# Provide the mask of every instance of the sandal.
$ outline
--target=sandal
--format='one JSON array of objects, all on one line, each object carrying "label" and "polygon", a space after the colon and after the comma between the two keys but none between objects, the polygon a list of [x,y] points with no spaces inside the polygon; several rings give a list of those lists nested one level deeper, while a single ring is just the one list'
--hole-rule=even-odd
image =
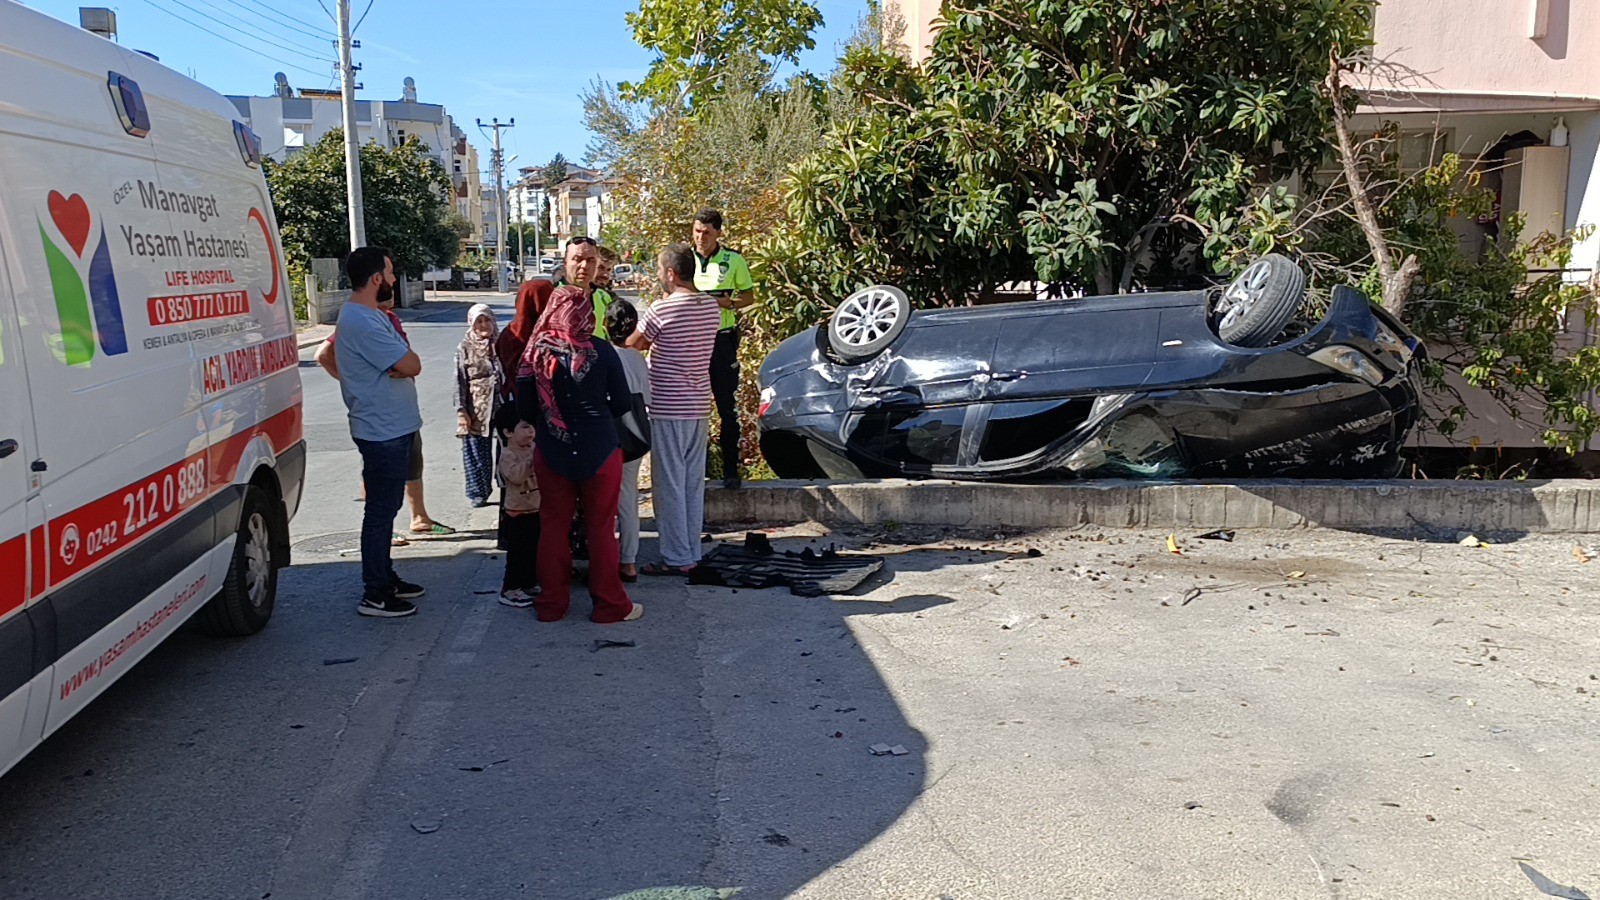
[{"label": "sandal", "polygon": [[[639,571],[637,566],[631,564],[627,567],[619,566],[619,576],[622,582],[628,584],[637,583]],[[622,570],[629,567],[633,568],[635,571],[631,574]]]},{"label": "sandal", "polygon": [[694,566],[680,568],[667,565],[663,562],[648,564],[639,568],[639,574],[656,577],[688,577],[694,568]]},{"label": "sandal", "polygon": [[410,542],[404,535],[397,533],[392,533],[391,538],[391,547],[399,547],[408,546]]},{"label": "sandal", "polygon": [[442,536],[451,535],[456,533],[456,529],[440,523],[434,522],[422,529],[412,528],[411,531],[413,534],[434,536]]}]

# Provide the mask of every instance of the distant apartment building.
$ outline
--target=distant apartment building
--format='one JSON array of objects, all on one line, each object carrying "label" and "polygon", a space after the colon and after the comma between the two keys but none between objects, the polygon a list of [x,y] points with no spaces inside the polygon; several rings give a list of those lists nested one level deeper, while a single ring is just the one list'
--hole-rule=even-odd
[{"label": "distant apartment building", "polygon": [[600,224],[607,207],[606,197],[615,185],[602,171],[568,163],[566,178],[554,184],[549,184],[541,167],[528,167],[521,170],[521,183],[529,188],[523,212],[530,217],[537,214],[537,195],[548,197],[549,217],[544,226],[562,246],[574,236],[587,236],[599,239]]},{"label": "distant apartment building", "polygon": [[[414,80],[405,78],[400,100],[356,100],[357,138],[363,143],[374,141],[386,148],[395,148],[409,138],[416,138],[426,155],[438,162],[451,177],[453,206],[474,229],[466,243],[482,242],[482,200],[478,188],[478,156],[465,135],[442,105],[418,102]],[[284,73],[277,73],[271,96],[228,96],[245,122],[260,138],[263,154],[282,162],[344,125],[340,91],[291,87]]]}]

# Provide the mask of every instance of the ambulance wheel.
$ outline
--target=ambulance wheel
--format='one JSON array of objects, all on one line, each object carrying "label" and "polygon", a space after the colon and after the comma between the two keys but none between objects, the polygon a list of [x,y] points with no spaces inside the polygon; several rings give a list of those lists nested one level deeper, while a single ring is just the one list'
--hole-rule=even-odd
[{"label": "ambulance wheel", "polygon": [[197,624],[204,633],[220,637],[252,635],[265,627],[273,612],[279,567],[272,556],[272,536],[276,521],[271,497],[262,488],[252,485],[246,489],[232,560],[221,591],[196,615]]}]

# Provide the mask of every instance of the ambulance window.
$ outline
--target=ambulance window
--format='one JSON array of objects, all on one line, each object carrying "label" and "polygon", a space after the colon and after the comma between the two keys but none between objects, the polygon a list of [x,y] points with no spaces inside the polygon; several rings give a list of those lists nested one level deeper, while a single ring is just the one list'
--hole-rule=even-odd
[{"label": "ambulance window", "polygon": [[252,130],[239,121],[233,121],[234,137],[242,159],[248,167],[256,167],[260,165],[261,157],[259,139]]},{"label": "ambulance window", "polygon": [[148,110],[137,83],[126,76],[113,72],[108,72],[108,86],[122,126],[127,133],[136,137],[143,138],[149,134],[151,126]]}]

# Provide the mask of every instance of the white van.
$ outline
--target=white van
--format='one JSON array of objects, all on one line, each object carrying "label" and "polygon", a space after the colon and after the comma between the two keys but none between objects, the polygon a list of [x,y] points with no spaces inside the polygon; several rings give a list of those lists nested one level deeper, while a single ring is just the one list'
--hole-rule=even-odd
[{"label": "white van", "polygon": [[225,98],[137,53],[7,0],[0,4],[0,178],[0,774],[8,769],[191,616],[215,633],[241,635],[262,629],[272,611],[278,568],[288,562],[288,524],[299,503],[305,461],[295,325],[275,219],[259,164],[259,147]]}]

